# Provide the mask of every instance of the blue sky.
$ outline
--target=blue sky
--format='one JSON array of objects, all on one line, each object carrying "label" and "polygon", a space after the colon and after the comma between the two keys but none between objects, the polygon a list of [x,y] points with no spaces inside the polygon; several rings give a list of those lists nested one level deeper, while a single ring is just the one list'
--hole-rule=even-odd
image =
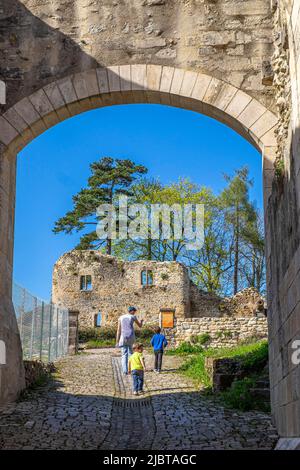
[{"label": "blue sky", "polygon": [[73,248],[79,237],[52,233],[54,222],[72,208],[72,195],[85,186],[89,171],[89,164],[103,156],[111,156],[117,158],[129,158],[149,168],[149,176],[158,177],[164,183],[175,181],[180,177],[189,177],[196,182],[210,187],[217,193],[224,187],[223,173],[233,174],[234,170],[246,164],[254,181],[251,196],[258,206],[262,207],[262,191],[261,158],[258,152],[244,139],[227,127],[208,117],[189,111],[158,105],[124,105],[104,108],[81,114],[53,127],[30,143],[18,156],[14,267],[14,279],[33,293],[45,299],[49,299],[51,291],[52,266],[60,255]]}]

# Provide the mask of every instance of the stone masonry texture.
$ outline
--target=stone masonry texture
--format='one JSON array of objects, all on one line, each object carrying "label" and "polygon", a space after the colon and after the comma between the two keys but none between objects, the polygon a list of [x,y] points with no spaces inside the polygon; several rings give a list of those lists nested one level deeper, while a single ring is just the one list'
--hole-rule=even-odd
[{"label": "stone masonry texture", "polygon": [[273,50],[271,3],[267,0],[220,0],[216,1],[176,0],[151,1],[145,0],[46,0],[42,2],[37,0],[1,0],[0,16],[3,39],[0,44],[0,75],[8,85],[8,107],[55,79],[64,77],[72,73],[102,66],[143,63],[150,63],[167,66],[177,66],[203,72],[224,80],[253,95],[269,107],[273,100],[271,89],[261,83],[261,65],[263,60],[271,58]]},{"label": "stone masonry texture", "polygon": [[[63,255],[55,264],[53,274],[52,299],[54,303],[71,311],[78,311],[79,328],[95,326],[95,317],[101,311],[102,326],[109,325],[116,325],[118,317],[127,311],[128,306],[134,305],[138,310],[138,316],[145,321],[145,325],[158,325],[160,320],[160,311],[165,310],[174,310],[176,325],[184,318],[231,317],[248,317],[253,318],[258,315],[263,315],[261,308],[264,304],[263,299],[255,289],[245,289],[232,298],[223,299],[215,295],[202,291],[190,280],[187,268],[178,262],[161,262],[141,260],[142,261],[126,262],[112,256],[104,255],[100,251],[90,250],[74,250]],[[88,291],[81,289],[81,281],[83,276],[90,276],[92,289]],[[144,271],[152,273],[153,279],[152,285],[142,285],[142,275]],[[205,331],[208,324],[201,321],[199,325],[199,331],[203,327]],[[243,327],[240,335],[241,339],[245,333]],[[250,321],[249,325],[248,338],[251,334]]]}]

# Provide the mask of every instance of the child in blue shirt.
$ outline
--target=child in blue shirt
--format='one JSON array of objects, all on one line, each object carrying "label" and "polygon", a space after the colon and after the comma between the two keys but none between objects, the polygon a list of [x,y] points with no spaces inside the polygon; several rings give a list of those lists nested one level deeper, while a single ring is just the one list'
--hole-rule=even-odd
[{"label": "child in blue shirt", "polygon": [[151,340],[151,344],[154,350],[155,358],[155,360],[154,371],[159,373],[161,370],[162,365],[162,361],[164,350],[168,343],[165,337],[161,332],[161,328],[160,327],[156,327],[154,331],[155,331],[155,333],[152,338]]}]

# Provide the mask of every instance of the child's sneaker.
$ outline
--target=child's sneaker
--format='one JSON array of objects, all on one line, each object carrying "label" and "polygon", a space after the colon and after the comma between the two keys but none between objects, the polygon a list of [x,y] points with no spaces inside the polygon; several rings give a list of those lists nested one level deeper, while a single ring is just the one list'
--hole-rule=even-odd
[{"label": "child's sneaker", "polygon": [[153,369],[154,372],[157,372],[157,369]]},{"label": "child's sneaker", "polygon": [[144,391],[142,390],[138,392],[139,395],[143,395],[144,393]]},{"label": "child's sneaker", "polygon": [[133,395],[138,395],[138,393],[139,392],[135,391],[134,390]]}]

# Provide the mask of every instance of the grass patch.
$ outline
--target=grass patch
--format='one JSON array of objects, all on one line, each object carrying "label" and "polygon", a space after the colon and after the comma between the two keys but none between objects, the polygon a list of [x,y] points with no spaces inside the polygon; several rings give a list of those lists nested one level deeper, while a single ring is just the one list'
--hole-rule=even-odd
[{"label": "grass patch", "polygon": [[263,399],[254,398],[251,393],[251,389],[255,386],[256,381],[259,377],[254,375],[253,376],[244,378],[245,379],[234,381],[232,385],[229,389],[225,391],[220,394],[221,399],[225,405],[230,408],[237,409],[241,411],[258,410],[265,412],[270,412],[270,404],[262,400]]},{"label": "grass patch", "polygon": [[196,356],[189,358],[179,369],[183,374],[191,378],[197,383],[203,385],[207,390],[211,389],[212,385],[210,376],[205,366],[205,354],[202,350],[202,352]]},{"label": "grass patch", "polygon": [[200,384],[204,385],[209,390],[212,386],[212,380],[205,366],[205,361],[206,357],[217,358],[232,358],[240,362],[241,366],[246,372],[250,374],[260,370],[265,366],[268,358],[268,344],[266,340],[257,342],[241,344],[231,348],[223,348],[215,349],[211,348],[199,351],[195,351],[195,347],[189,343],[184,343],[174,350],[167,353],[170,354],[184,355],[188,354],[193,355],[180,367],[180,371]]},{"label": "grass patch", "polygon": [[198,354],[203,352],[203,347],[199,345],[192,344],[188,342],[183,342],[175,349],[166,350],[165,353],[166,355],[170,355],[170,356],[174,355],[185,356],[185,355]]},{"label": "grass patch", "polygon": [[85,344],[85,348],[88,349],[94,349],[106,347],[111,347],[115,346],[115,339],[99,340],[95,339],[97,340],[90,340],[86,343]]}]

